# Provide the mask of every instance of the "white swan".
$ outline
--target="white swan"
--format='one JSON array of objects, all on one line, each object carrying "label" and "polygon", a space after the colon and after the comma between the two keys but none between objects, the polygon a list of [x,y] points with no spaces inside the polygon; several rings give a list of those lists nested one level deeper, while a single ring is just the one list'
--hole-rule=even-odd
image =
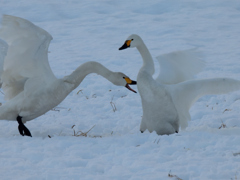
[{"label": "white swan", "polygon": [[142,101],[143,115],[139,131],[144,132],[147,128],[150,132],[155,131],[160,135],[167,134],[171,134],[179,131],[179,124],[183,130],[187,127],[188,122],[191,118],[189,112],[189,110],[193,103],[199,98],[204,95],[211,94],[219,94],[237,90],[240,90],[240,81],[228,78],[221,78],[197,80],[189,80],[204,67],[203,63],[198,59],[194,57],[194,51],[190,50],[175,52],[159,56],[158,59],[161,67],[161,71],[159,75],[155,80],[152,76],[154,73],[154,63],[148,50],[142,39],[137,35],[132,34],[128,37],[123,46],[118,49],[121,50],[130,47],[136,47],[142,56],[143,61],[143,65],[140,70],[137,77],[137,85]]},{"label": "white swan", "polygon": [[[40,116],[53,108],[63,101],[68,94],[78,86],[89,73],[96,73],[107,79],[114,84],[120,86],[124,86],[133,91],[128,84],[136,84],[136,82],[131,80],[124,74],[120,72],[112,72],[99,63],[93,61],[85,63],[80,66],[71,74],[61,79],[57,79],[54,75],[49,65],[48,58],[48,47],[52,37],[49,33],[26,20],[21,18],[7,15],[4,15],[2,19],[2,27],[0,30],[0,38],[6,41],[9,47],[4,62],[2,60],[3,67],[3,71],[1,76],[2,88],[5,94],[6,103],[0,107],[0,120],[17,120],[19,124],[19,131],[21,135],[26,135],[31,136],[30,131],[22,123]],[[0,43],[2,51],[0,51],[2,58],[6,53],[7,46],[4,43]]]}]

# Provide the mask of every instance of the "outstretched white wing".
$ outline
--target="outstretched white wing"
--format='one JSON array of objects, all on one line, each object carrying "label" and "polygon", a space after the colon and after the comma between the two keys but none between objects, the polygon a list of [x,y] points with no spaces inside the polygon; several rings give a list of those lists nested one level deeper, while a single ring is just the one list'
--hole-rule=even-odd
[{"label": "outstretched white wing", "polygon": [[9,47],[8,50],[7,55],[4,60],[3,68],[3,72],[1,78],[2,83],[3,83],[2,87],[4,91],[6,99],[10,99],[14,97],[23,90],[24,85],[26,81],[30,78],[35,78],[48,79],[48,81],[55,77],[49,65],[48,58],[48,47],[52,37],[49,33],[30,22],[26,20],[21,18],[8,15],[4,15],[2,19],[2,26],[0,30],[0,38],[6,41]]},{"label": "outstretched white wing", "polygon": [[[0,78],[3,71],[3,67],[4,59],[7,53],[8,47],[7,43],[4,41],[0,39]],[[1,81],[0,83],[1,85]]]},{"label": "outstretched white wing", "polygon": [[240,81],[238,80],[233,79],[229,78],[215,78],[211,79],[193,80],[192,80],[169,86],[168,85],[172,98],[172,99],[178,112],[180,121],[181,128],[185,129],[187,126],[188,122],[190,119],[189,110],[194,102],[201,97],[205,95],[216,94],[221,94],[228,93],[228,92],[240,90]]},{"label": "outstretched white wing", "polygon": [[204,62],[199,58],[195,49],[188,49],[190,50],[178,51],[169,53],[161,55],[157,57],[156,57],[159,62],[160,66],[160,72],[157,78],[156,79],[157,82],[164,84],[174,84],[188,80],[193,79],[196,74],[202,71],[205,66]]}]

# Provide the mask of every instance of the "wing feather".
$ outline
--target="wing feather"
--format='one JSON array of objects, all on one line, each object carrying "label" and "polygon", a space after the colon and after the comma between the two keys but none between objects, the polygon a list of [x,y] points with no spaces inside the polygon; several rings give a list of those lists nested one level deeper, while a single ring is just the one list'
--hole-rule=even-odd
[{"label": "wing feather", "polygon": [[36,77],[50,80],[55,77],[50,67],[48,60],[48,48],[52,37],[49,33],[37,26],[30,22],[24,19],[17,17],[8,15],[4,15],[2,19],[2,26],[0,30],[0,38],[6,41],[9,47],[8,50],[7,55],[4,60],[3,67],[3,72],[1,78],[2,83],[3,83],[2,87],[5,94],[5,99],[10,99],[14,97],[23,90],[26,80],[30,78]]},{"label": "wing feather", "polygon": [[234,91],[240,90],[240,81],[238,80],[233,79],[229,78],[214,78],[212,79],[192,80],[183,82],[178,84],[169,86],[170,91],[172,98],[173,101],[178,112],[180,121],[181,128],[186,128],[187,124],[190,119],[189,110],[194,102],[201,97],[205,95],[218,94],[223,94],[228,93]]},{"label": "wing feather", "polygon": [[195,75],[202,71],[205,66],[205,63],[199,58],[199,54],[197,53],[196,49],[187,49],[189,50],[179,51],[173,52],[161,55],[157,57],[156,57],[160,65],[160,72],[157,78],[156,77],[156,81],[162,84],[174,84],[188,80],[193,79]]},{"label": "wing feather", "polygon": [[8,46],[6,42],[0,39],[0,78],[3,71],[3,67],[4,59],[7,54]]}]

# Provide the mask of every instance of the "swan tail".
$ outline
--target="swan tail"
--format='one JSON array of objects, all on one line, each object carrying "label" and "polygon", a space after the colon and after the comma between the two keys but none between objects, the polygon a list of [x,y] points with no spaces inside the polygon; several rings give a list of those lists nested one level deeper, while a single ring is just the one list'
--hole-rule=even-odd
[{"label": "swan tail", "polygon": [[198,53],[195,47],[194,49],[190,49],[186,50],[173,52],[161,55],[157,57],[156,57],[160,65],[160,72],[157,78],[156,79],[159,83],[168,84],[174,84],[188,80],[193,79],[195,75],[202,71],[204,69],[205,65],[204,61],[201,61],[199,51]]}]

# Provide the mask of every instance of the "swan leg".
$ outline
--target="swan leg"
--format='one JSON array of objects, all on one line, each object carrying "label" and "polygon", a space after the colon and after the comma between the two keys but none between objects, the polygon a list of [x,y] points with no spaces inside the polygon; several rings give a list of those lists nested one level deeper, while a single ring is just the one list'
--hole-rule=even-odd
[{"label": "swan leg", "polygon": [[22,117],[20,116],[17,117],[17,121],[19,124],[18,129],[20,134],[23,136],[25,135],[28,136],[32,137],[32,136],[30,132],[27,127],[23,124],[22,119]]}]

